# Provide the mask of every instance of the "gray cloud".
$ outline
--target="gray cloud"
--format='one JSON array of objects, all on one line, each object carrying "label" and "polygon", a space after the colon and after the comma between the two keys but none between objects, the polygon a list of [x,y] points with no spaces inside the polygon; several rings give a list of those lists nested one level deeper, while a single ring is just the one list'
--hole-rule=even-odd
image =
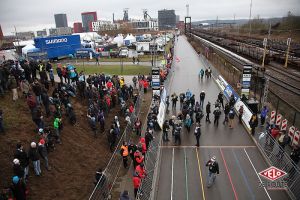
[{"label": "gray cloud", "polygon": [[[74,21],[81,21],[81,12],[88,11],[97,11],[98,19],[112,19],[112,13],[115,13],[115,18],[122,18],[123,8],[129,8],[129,17],[135,16],[142,17],[142,9],[147,8],[148,12],[153,18],[157,18],[157,11],[164,8],[169,9],[175,9],[177,15],[181,15],[181,21],[186,14],[186,3],[190,4],[190,14],[193,20],[216,19],[217,15],[219,19],[231,19],[235,13],[236,18],[249,18],[249,10],[250,0],[187,0],[186,2],[181,0],[146,0],[128,0],[124,1],[118,0],[111,0],[107,1],[101,0],[43,0],[45,1],[29,0],[24,1],[18,0],[0,0],[0,23],[5,34],[11,34],[14,30],[14,24],[19,31],[33,30],[35,31],[44,27],[55,27],[54,16],[55,13],[66,13],[70,27]],[[295,14],[300,15],[300,5],[299,0],[253,0],[252,16],[271,17],[281,17],[286,15],[289,10]]]}]

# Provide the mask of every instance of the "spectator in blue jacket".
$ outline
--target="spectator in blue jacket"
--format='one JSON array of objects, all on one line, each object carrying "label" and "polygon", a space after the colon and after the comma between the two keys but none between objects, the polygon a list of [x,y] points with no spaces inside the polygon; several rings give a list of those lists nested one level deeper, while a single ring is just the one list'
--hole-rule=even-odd
[{"label": "spectator in blue jacket", "polygon": [[269,111],[267,107],[268,106],[264,106],[262,110],[261,111],[261,126],[264,126],[265,120],[267,115]]}]

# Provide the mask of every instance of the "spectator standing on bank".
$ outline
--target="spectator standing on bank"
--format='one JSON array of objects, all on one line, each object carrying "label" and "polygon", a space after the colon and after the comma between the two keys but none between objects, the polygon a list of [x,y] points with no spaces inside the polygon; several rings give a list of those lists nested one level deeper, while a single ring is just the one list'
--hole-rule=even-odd
[{"label": "spectator standing on bank", "polygon": [[18,93],[17,89],[18,87],[17,82],[14,76],[10,75],[9,78],[9,85],[12,91],[12,96],[13,94],[12,98],[14,102],[15,101],[18,99]]},{"label": "spectator standing on bank", "polygon": [[41,157],[42,158],[43,158],[45,162],[45,166],[48,171],[50,171],[51,170],[49,166],[48,158],[48,154],[47,149],[45,145],[45,141],[44,139],[40,139],[39,143],[38,144],[38,150]]},{"label": "spectator standing on bank", "polygon": [[268,106],[264,106],[262,110],[261,111],[261,115],[260,113],[261,119],[261,125],[263,128],[265,121],[266,117],[269,111],[267,107]]},{"label": "spectator standing on bank", "polygon": [[19,177],[20,179],[24,177],[24,170],[20,164],[20,163],[19,159],[15,158],[13,161],[13,173],[14,175]]},{"label": "spectator standing on bank", "polygon": [[218,99],[220,103],[221,104],[223,109],[224,109],[224,99],[223,101],[224,97],[222,92],[221,91],[218,95]]},{"label": "spectator standing on bank", "polygon": [[13,194],[14,199],[19,200],[24,200],[28,199],[26,197],[26,186],[24,182],[22,181],[21,180],[18,176],[14,176],[12,179],[12,184],[11,188],[10,188]]},{"label": "spectator standing on bank", "polygon": [[20,162],[21,167],[24,169],[24,180],[26,180],[28,176],[29,172],[29,159],[28,155],[24,149],[23,145],[19,143],[18,143],[16,147],[16,150],[14,154],[14,158],[17,158]]},{"label": "spectator standing on bank", "polygon": [[34,169],[36,176],[41,176],[40,159],[38,150],[35,142],[32,142],[30,146],[31,146],[29,152],[29,157],[33,164],[34,168]]},{"label": "spectator standing on bank", "polygon": [[49,72],[49,75],[52,87],[54,87],[55,86],[54,75],[52,67]]},{"label": "spectator standing on bank", "polygon": [[55,117],[53,124],[55,132],[57,138],[57,142],[60,144],[61,144],[60,131],[61,133],[62,125],[61,118],[57,117]]}]

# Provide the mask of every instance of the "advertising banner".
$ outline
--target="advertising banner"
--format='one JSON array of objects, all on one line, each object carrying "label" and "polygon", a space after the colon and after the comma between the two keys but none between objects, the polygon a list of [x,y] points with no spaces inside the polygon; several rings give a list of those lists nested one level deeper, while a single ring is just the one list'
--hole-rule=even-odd
[{"label": "advertising banner", "polygon": [[242,118],[242,120],[247,128],[248,130],[249,131],[250,131],[250,127],[249,122],[252,116],[252,112],[250,110],[244,102],[240,100],[238,100],[234,106],[235,109],[237,114],[238,114],[238,111],[241,105],[243,105],[244,110]]},{"label": "advertising banner", "polygon": [[228,102],[231,96],[231,95],[235,95],[234,96],[236,103],[239,98],[239,96],[230,85],[227,85],[224,90],[224,96],[227,98]]},{"label": "advertising banner", "polygon": [[165,114],[165,109],[166,107],[164,102],[161,102],[160,104],[158,116],[157,117],[157,121],[160,127],[161,129],[162,127],[164,122]]},{"label": "advertising banner", "polygon": [[252,65],[244,65],[243,68],[242,85],[241,96],[244,95],[248,98],[249,98],[250,91],[251,81],[252,69]]}]

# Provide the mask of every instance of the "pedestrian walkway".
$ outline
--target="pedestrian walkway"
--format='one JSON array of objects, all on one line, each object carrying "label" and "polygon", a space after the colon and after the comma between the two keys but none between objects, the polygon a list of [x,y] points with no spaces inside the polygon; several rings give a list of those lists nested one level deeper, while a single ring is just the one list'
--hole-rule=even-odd
[{"label": "pedestrian walkway", "polygon": [[[161,200],[168,199],[174,200],[191,199],[279,199],[289,199],[286,193],[282,191],[269,190],[259,185],[260,178],[257,173],[269,167],[264,160],[255,144],[242,125],[238,123],[237,115],[235,118],[233,130],[222,124],[224,114],[222,111],[219,126],[205,122],[205,116],[201,121],[201,125],[202,134],[200,140],[200,148],[195,148],[196,140],[192,128],[189,134],[184,127],[181,136],[181,146],[175,146],[173,138],[170,136],[171,141],[162,143],[160,168],[159,172],[158,183],[155,194],[155,199]],[[178,60],[173,68],[174,72],[173,81],[169,92],[170,96],[174,92],[178,95],[188,89],[193,93],[198,101],[200,92],[204,90],[206,94],[204,105],[209,101],[212,103],[211,110],[214,111],[214,104],[220,91],[213,78],[200,80],[197,75],[200,69],[205,67],[205,62],[199,58],[197,54],[185,38],[180,36],[175,48],[175,55]],[[206,188],[208,170],[205,166],[206,162],[213,156],[216,156],[220,171],[215,183],[211,188]],[[179,104],[178,102],[176,110],[170,111],[169,116],[179,113]],[[211,121],[213,121],[213,115],[211,114]]]}]

